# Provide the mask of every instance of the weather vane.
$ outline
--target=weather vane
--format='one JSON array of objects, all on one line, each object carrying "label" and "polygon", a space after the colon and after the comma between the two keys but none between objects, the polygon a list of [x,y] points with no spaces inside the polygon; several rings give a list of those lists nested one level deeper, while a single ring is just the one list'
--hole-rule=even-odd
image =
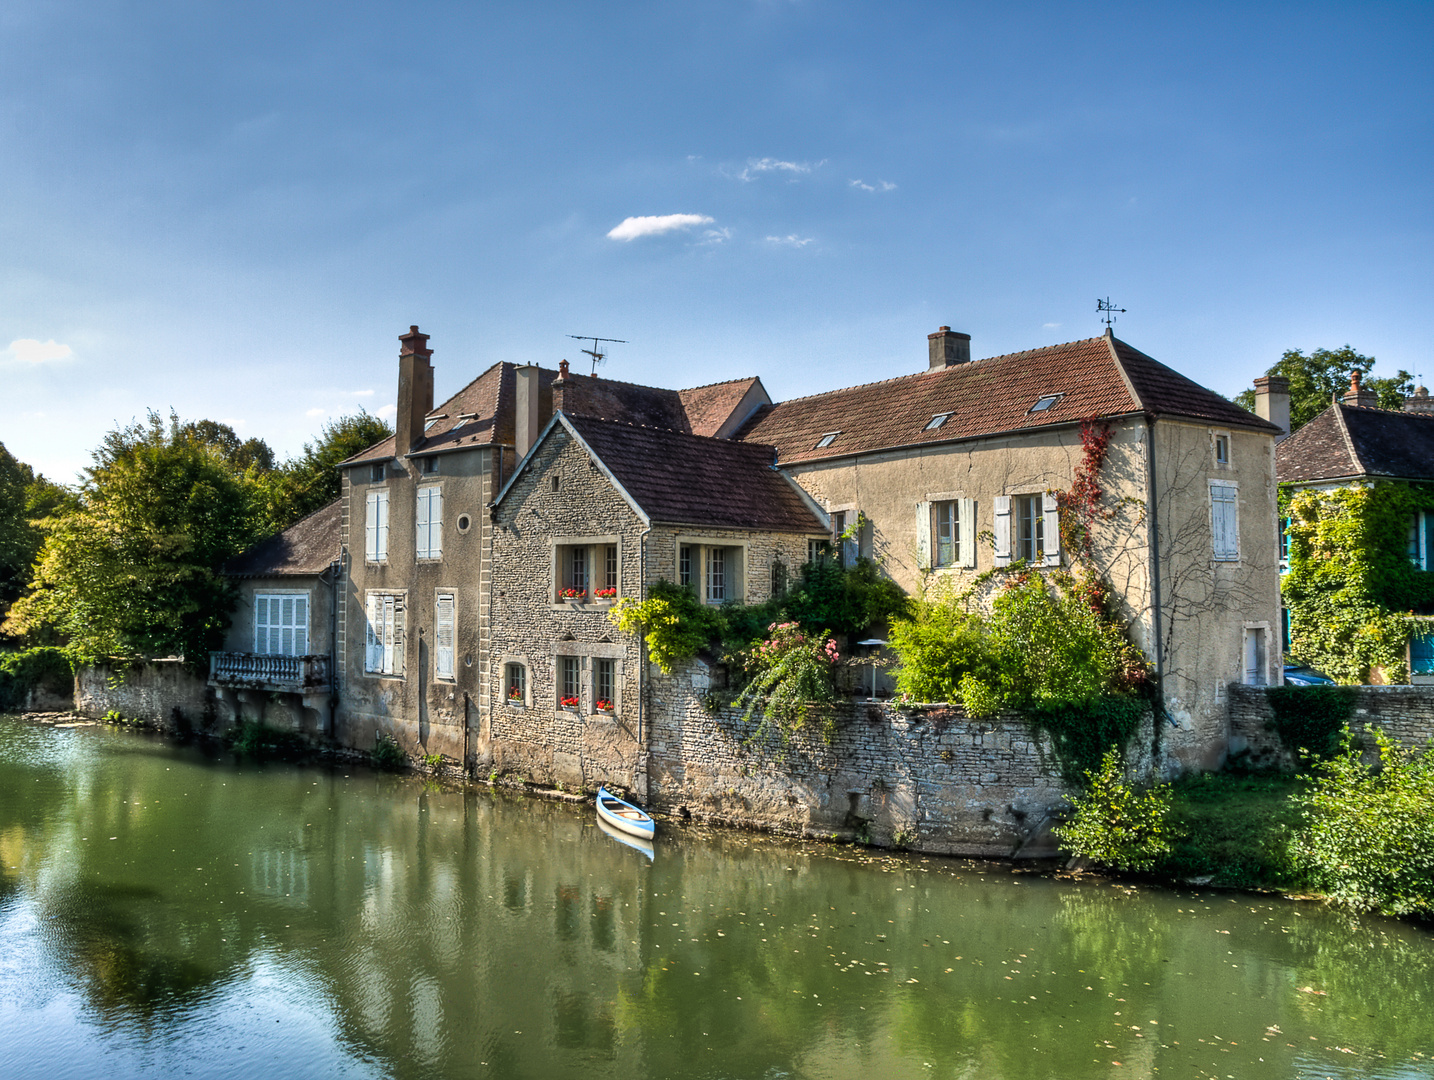
[{"label": "weather vane", "polygon": [[592,374],[595,375],[597,367],[605,358],[607,354],[598,348],[599,342],[620,343],[628,343],[621,339],[609,339],[597,337],[590,335],[566,335],[573,339],[593,342],[593,348],[580,351],[592,358]]},{"label": "weather vane", "polygon": [[1118,313],[1125,313],[1126,309],[1115,307],[1112,301],[1108,298],[1097,300],[1097,309],[1098,313],[1104,313],[1104,317],[1102,321],[1106,324],[1108,328],[1116,321],[1115,316]]}]

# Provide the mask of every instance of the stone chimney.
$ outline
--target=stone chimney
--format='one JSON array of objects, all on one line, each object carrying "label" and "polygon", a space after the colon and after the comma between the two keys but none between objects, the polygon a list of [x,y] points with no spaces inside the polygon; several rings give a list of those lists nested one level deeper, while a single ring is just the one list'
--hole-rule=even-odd
[{"label": "stone chimney", "polygon": [[1280,427],[1280,434],[1276,436],[1277,444],[1289,435],[1291,426],[1289,380],[1280,376],[1264,376],[1254,379],[1256,415]]},{"label": "stone chimney", "polygon": [[1403,411],[1417,413],[1434,414],[1434,399],[1431,399],[1429,390],[1421,385],[1416,387],[1413,394],[1405,399]]},{"label": "stone chimney", "polygon": [[532,447],[542,427],[540,404],[540,369],[534,365],[525,365],[516,369],[515,451],[520,461]]},{"label": "stone chimney", "polygon": [[929,371],[971,361],[970,335],[952,331],[949,326],[941,326],[936,333],[928,334],[929,358]]},{"label": "stone chimney", "polygon": [[569,362],[565,359],[560,361],[559,368],[559,373],[552,386],[553,398],[553,408],[554,414],[572,406],[571,393],[575,388],[572,384],[569,372]]},{"label": "stone chimney", "polygon": [[401,341],[399,381],[398,385],[395,447],[397,456],[405,455],[414,450],[424,437],[425,419],[433,409],[434,382],[430,358],[433,351],[425,346],[430,335],[420,333],[415,324],[408,334],[399,336]]},{"label": "stone chimney", "polygon": [[1341,400],[1345,405],[1371,408],[1378,408],[1378,395],[1373,391],[1362,388],[1361,384],[1362,372],[1358,369],[1354,369],[1351,374],[1351,380],[1350,389],[1343,396]]}]

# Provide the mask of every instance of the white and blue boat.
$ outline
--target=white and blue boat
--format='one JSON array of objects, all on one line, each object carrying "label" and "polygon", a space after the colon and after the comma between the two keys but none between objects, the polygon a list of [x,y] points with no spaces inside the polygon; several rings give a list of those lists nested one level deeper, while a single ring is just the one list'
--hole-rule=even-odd
[{"label": "white and blue boat", "polygon": [[600,787],[596,797],[596,807],[599,820],[624,833],[637,838],[650,841],[655,833],[655,823],[652,817],[638,807],[612,794],[604,787]]}]

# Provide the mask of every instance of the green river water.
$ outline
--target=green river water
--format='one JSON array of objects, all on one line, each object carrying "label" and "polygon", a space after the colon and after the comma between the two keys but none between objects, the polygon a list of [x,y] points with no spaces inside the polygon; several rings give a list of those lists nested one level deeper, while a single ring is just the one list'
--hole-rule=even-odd
[{"label": "green river water", "polygon": [[654,860],[596,829],[590,809],[348,768],[240,763],[210,747],[177,747],[146,734],[93,726],[55,728],[4,717],[0,722],[0,1077],[597,1077],[643,1078],[1024,1077],[1434,1077],[1434,934],[1393,921],[1344,917],[1312,903],[1205,890],[1175,891],[1056,879],[1003,866],[789,842],[661,822]]}]

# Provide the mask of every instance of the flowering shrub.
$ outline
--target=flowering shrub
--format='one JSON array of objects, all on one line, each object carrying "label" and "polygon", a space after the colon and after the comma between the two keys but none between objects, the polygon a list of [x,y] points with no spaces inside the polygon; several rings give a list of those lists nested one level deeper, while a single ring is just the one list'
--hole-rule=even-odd
[{"label": "flowering shrub", "polygon": [[598,711],[604,712],[608,712],[612,711],[614,707],[612,701],[605,699],[600,699],[596,701],[595,706]]},{"label": "flowering shrub", "polygon": [[594,595],[596,599],[614,599],[617,595],[617,591],[616,587],[610,587],[595,590]]},{"label": "flowering shrub", "polygon": [[560,698],[560,703],[563,708],[576,708],[579,704],[579,698],[574,696]]},{"label": "flowering shrub", "polygon": [[559,591],[559,597],[563,600],[583,600],[586,596],[586,589],[572,588],[564,588]]},{"label": "flowering shrub", "polygon": [[[769,723],[777,725],[784,739],[792,732],[805,726],[810,712],[830,705],[836,699],[831,668],[841,659],[835,640],[825,631],[809,634],[796,622],[770,623],[767,637],[735,657],[752,679],[733,703],[745,707],[744,720],[750,722],[760,710],[761,722],[754,737]],[[822,722],[822,735],[829,740],[832,734],[833,720],[828,710]]]}]

